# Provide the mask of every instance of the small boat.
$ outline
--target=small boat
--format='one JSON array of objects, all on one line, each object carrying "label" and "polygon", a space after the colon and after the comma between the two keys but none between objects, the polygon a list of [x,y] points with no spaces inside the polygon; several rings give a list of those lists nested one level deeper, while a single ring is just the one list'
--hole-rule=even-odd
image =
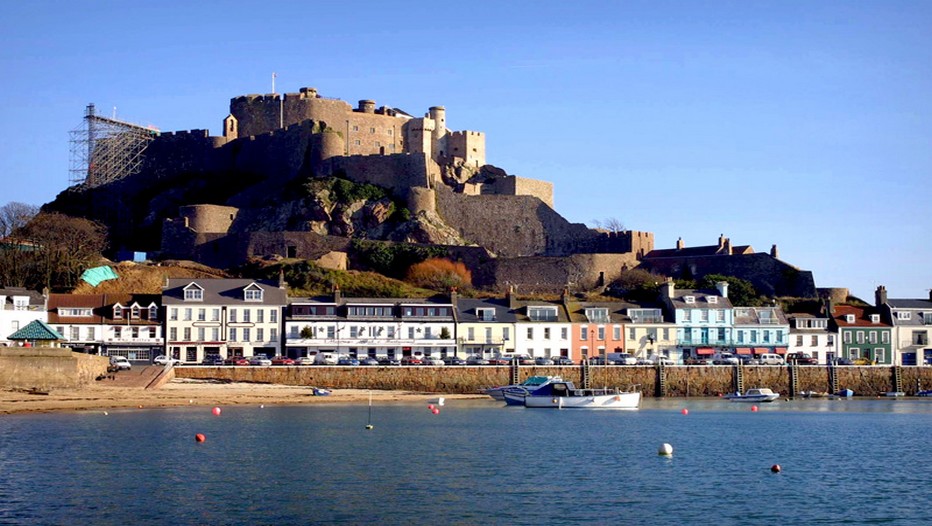
[{"label": "small boat", "polygon": [[922,397],[932,397],[932,390],[922,390],[918,391],[917,396]]},{"label": "small boat", "polygon": [[806,391],[801,391],[799,394],[801,398],[826,398],[830,395],[828,392]]},{"label": "small boat", "polygon": [[314,387],[313,392],[314,396],[327,396],[331,394],[331,391],[327,389]]},{"label": "small boat", "polygon": [[558,376],[532,376],[519,384],[495,387],[486,390],[485,393],[492,397],[494,400],[505,401],[504,392],[507,390],[518,390],[521,392],[532,392],[544,385],[548,384],[553,381],[562,381],[562,378]]},{"label": "small boat", "polygon": [[635,410],[639,408],[641,393],[637,391],[625,391],[615,388],[589,389],[577,389],[573,383],[568,381],[557,380],[540,387],[532,392],[519,392],[515,390],[508,390],[504,392],[505,401],[511,405],[523,405],[529,408],[561,408],[614,409]]},{"label": "small boat", "polygon": [[907,393],[900,391],[893,391],[891,392],[887,392],[886,391],[885,396],[890,397],[905,397]]},{"label": "small boat", "polygon": [[844,399],[853,397],[854,393],[852,389],[842,389],[829,396],[829,398],[836,399]]},{"label": "small boat", "polygon": [[733,402],[771,402],[779,398],[779,393],[774,393],[770,388],[752,388],[747,390],[745,394],[735,393],[725,395],[724,398]]}]

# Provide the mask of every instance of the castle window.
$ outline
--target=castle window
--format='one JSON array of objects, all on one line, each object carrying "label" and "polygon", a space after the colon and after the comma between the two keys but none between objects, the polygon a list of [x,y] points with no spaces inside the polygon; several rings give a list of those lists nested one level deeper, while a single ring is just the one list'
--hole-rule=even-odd
[{"label": "castle window", "polygon": [[353,131],[359,131],[359,126],[357,125],[355,125],[352,127]]},{"label": "castle window", "polygon": [[376,129],[373,127],[370,128],[370,133],[373,134],[377,133],[376,132]]},{"label": "castle window", "polygon": [[393,129],[388,129],[387,132],[388,135],[391,136],[393,135]]},{"label": "castle window", "polygon": [[380,141],[376,141],[375,144],[376,148],[381,147],[381,145]]},{"label": "castle window", "polygon": [[357,139],[357,140],[354,141],[354,144],[358,146],[359,145],[361,145],[361,141]]}]

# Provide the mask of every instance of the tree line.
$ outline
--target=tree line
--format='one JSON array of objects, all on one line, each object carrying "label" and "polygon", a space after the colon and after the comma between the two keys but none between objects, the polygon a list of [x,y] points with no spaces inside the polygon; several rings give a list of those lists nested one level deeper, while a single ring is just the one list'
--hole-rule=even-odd
[{"label": "tree line", "polygon": [[0,287],[24,287],[31,290],[70,291],[77,283],[85,269],[98,264],[107,245],[107,229],[100,223],[55,212],[42,211],[39,207],[19,202],[10,202],[0,207]]}]

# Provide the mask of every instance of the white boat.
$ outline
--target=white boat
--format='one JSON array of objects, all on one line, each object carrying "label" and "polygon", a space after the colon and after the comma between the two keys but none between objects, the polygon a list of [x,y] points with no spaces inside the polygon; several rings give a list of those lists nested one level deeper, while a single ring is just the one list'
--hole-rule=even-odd
[{"label": "white boat", "polygon": [[625,391],[615,388],[587,389],[577,389],[572,382],[559,380],[551,382],[532,392],[524,393],[516,390],[504,392],[505,400],[511,405],[523,405],[530,408],[557,408],[616,409],[635,410],[639,408],[641,393],[637,391]]},{"label": "white boat", "polygon": [[517,390],[524,393],[532,392],[541,387],[548,384],[553,381],[562,381],[562,378],[558,376],[531,376],[521,383],[490,388],[484,392],[493,398],[494,400],[505,401],[504,394],[506,390]]},{"label": "white boat", "polygon": [[753,388],[747,390],[745,394],[737,393],[733,393],[723,397],[733,402],[771,402],[779,398],[779,394],[774,392],[768,388]]},{"label": "white boat", "polygon": [[902,391],[890,391],[892,392],[887,392],[886,391],[885,396],[890,397],[902,397],[906,396],[906,393]]},{"label": "white boat", "polygon": [[850,398],[854,396],[853,390],[849,389],[842,389],[829,396],[829,398],[834,399],[845,399]]}]

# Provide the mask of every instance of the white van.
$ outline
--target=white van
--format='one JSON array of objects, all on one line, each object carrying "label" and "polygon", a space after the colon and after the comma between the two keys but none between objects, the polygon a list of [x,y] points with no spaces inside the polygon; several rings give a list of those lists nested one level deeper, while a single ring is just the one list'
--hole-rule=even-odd
[{"label": "white van", "polygon": [[338,362],[338,358],[336,353],[328,352],[321,352],[316,355],[315,359],[315,363],[319,365],[336,365]]},{"label": "white van", "polygon": [[131,364],[125,356],[110,356],[110,365],[120,370],[131,370]]},{"label": "white van", "polygon": [[761,365],[785,365],[785,360],[781,355],[772,353],[766,353],[760,355],[758,359]]}]

